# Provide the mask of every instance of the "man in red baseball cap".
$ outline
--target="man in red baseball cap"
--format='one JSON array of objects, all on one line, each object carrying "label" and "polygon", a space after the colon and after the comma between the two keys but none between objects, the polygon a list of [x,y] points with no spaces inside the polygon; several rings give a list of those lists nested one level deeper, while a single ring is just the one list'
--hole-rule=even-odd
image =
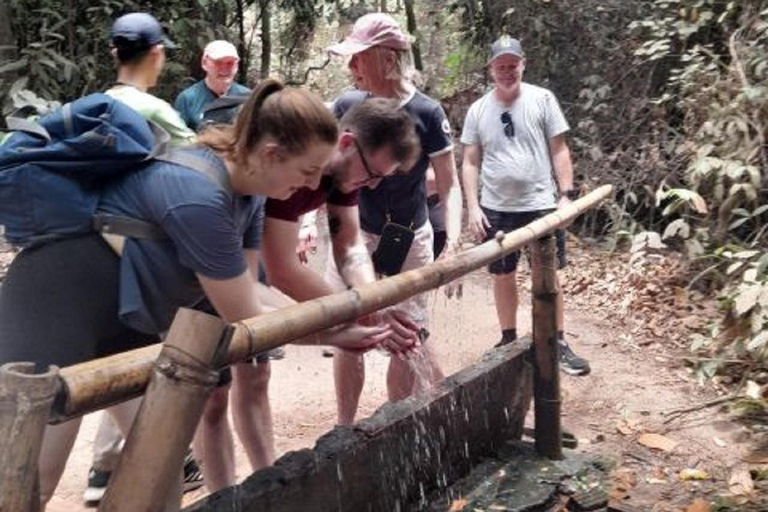
[{"label": "man in red baseball cap", "polygon": [[189,127],[195,131],[199,131],[203,126],[203,115],[206,107],[217,98],[235,96],[246,96],[250,94],[250,89],[236,82],[235,78],[238,72],[240,59],[237,50],[233,44],[224,40],[218,40],[208,43],[205,47],[201,61],[201,66],[205,74],[205,78],[197,82],[180,93],[175,101],[174,106]]}]

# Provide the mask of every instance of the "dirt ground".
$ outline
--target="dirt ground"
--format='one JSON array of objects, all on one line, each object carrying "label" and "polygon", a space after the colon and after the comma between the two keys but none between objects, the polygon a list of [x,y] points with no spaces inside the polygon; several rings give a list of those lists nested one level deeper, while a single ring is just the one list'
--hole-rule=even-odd
[{"label": "dirt ground", "polygon": [[[715,504],[723,494],[733,494],[743,504],[730,510],[768,510],[767,504],[756,504],[766,495],[744,479],[744,471],[764,467],[757,463],[768,463],[768,454],[757,450],[756,432],[734,421],[723,407],[708,407],[676,417],[666,414],[674,410],[710,401],[720,396],[712,387],[699,385],[680,362],[679,341],[636,344],[624,324],[619,325],[605,309],[585,302],[577,295],[566,298],[566,334],[574,349],[590,361],[593,373],[582,378],[562,374],[564,428],[579,440],[578,451],[605,454],[615,461],[613,498],[635,505],[637,510],[702,512],[704,502]],[[272,362],[271,394],[278,454],[313,445],[316,438],[334,426],[335,408],[331,359],[322,356],[320,347],[288,346],[285,359]],[[482,270],[465,279],[464,299],[448,301],[440,291],[430,294],[432,317],[430,342],[435,344],[440,362],[448,374],[474,362],[498,340],[492,289],[488,275]],[[48,507],[49,512],[87,510],[80,504],[91,460],[92,442],[101,412],[86,417],[55,498]],[[375,352],[366,357],[366,383],[358,417],[370,416],[386,399],[385,374],[388,357]],[[573,265],[562,273],[564,284],[579,278],[578,262],[589,259],[579,249],[571,258]],[[518,332],[530,332],[530,308],[527,293],[523,293]],[[243,450],[237,446],[237,473],[240,480],[251,472]],[[657,449],[647,447],[650,437],[643,434],[659,434]],[[185,504],[200,498],[202,490],[185,496]],[[691,475],[707,477],[702,480],[690,479]],[[6,253],[0,264],[11,260]]]}]

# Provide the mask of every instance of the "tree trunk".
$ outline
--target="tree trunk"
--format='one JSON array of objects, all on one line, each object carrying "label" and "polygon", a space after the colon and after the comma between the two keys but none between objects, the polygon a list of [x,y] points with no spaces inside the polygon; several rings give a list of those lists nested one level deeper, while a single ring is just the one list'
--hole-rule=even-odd
[{"label": "tree trunk", "polygon": [[415,38],[412,47],[414,62],[414,67],[419,71],[423,71],[423,66],[421,57],[420,44],[417,25],[414,10],[414,0],[405,0],[405,5],[407,21],[407,28],[409,33]]},{"label": "tree trunk", "polygon": [[262,41],[262,47],[260,71],[260,77],[263,79],[268,77],[270,72],[271,54],[272,49],[270,11],[270,0],[260,0],[261,15],[261,27],[262,33],[261,37]]},{"label": "tree trunk", "polygon": [[[17,58],[16,44],[17,43],[12,30],[11,21],[11,12],[10,3],[3,0],[0,4],[0,65],[13,61]],[[11,86],[17,77],[16,71],[10,71],[6,72],[0,72],[0,108],[9,91]],[[1,47],[14,47],[5,49]]]},{"label": "tree trunk", "polygon": [[243,1],[244,0],[236,0],[236,15],[238,27],[238,54],[240,55],[241,61],[238,72],[238,79],[240,83],[247,84],[247,72],[250,66],[250,54],[245,39],[244,12],[245,7]]}]

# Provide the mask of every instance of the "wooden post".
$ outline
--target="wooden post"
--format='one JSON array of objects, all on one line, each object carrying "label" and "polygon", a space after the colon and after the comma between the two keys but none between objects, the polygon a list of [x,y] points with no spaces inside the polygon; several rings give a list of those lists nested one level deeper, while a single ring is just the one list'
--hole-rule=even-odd
[{"label": "wooden post", "polygon": [[49,367],[47,371],[38,373],[34,363],[8,363],[0,367],[0,462],[0,511],[27,512],[36,512],[40,510],[39,480],[38,461],[45,429],[58,385],[58,369],[54,366]]},{"label": "wooden post", "polygon": [[563,458],[562,452],[561,405],[559,379],[559,347],[557,339],[556,314],[557,293],[561,293],[558,285],[555,258],[555,241],[553,233],[531,244],[532,295],[533,295],[533,343],[534,372],[535,446],[539,453],[551,459],[559,460]]},{"label": "wooden post", "polygon": [[232,329],[219,318],[191,310],[181,309],[175,319],[155,365],[145,397],[99,510],[111,512],[156,512],[178,509],[180,505],[180,486],[184,454],[189,446],[209,395],[218,381],[219,375],[215,370],[225,358]]}]

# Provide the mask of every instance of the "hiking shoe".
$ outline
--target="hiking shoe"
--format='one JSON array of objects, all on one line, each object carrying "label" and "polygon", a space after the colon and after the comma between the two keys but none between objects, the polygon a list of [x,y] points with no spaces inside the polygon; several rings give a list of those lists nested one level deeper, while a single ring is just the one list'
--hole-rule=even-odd
[{"label": "hiking shoe", "polygon": [[591,369],[587,360],[576,355],[567,343],[563,340],[559,340],[560,352],[560,366],[563,371],[571,375],[580,376],[589,374]]},{"label": "hiking shoe", "polygon": [[268,356],[270,360],[281,360],[285,357],[286,353],[284,348],[282,347],[278,347],[274,349],[273,349],[268,352]]},{"label": "hiking shoe", "polygon": [[326,348],[322,349],[322,356],[327,358],[331,358],[334,357],[334,350],[329,348]]},{"label": "hiking shoe", "polygon": [[88,474],[88,478],[87,487],[83,494],[83,499],[87,506],[97,506],[103,497],[106,490],[109,479],[111,475],[111,471],[104,471],[91,467]]},{"label": "hiking shoe", "polygon": [[494,348],[496,348],[504,346],[512,343],[516,341],[517,341],[517,336],[510,333],[504,333],[503,331],[502,335],[501,340],[494,345]]},{"label": "hiking shoe", "polygon": [[203,476],[199,467],[192,454],[191,450],[189,450],[186,455],[184,460],[183,475],[183,491],[184,493],[192,491],[202,487],[204,483]]}]

